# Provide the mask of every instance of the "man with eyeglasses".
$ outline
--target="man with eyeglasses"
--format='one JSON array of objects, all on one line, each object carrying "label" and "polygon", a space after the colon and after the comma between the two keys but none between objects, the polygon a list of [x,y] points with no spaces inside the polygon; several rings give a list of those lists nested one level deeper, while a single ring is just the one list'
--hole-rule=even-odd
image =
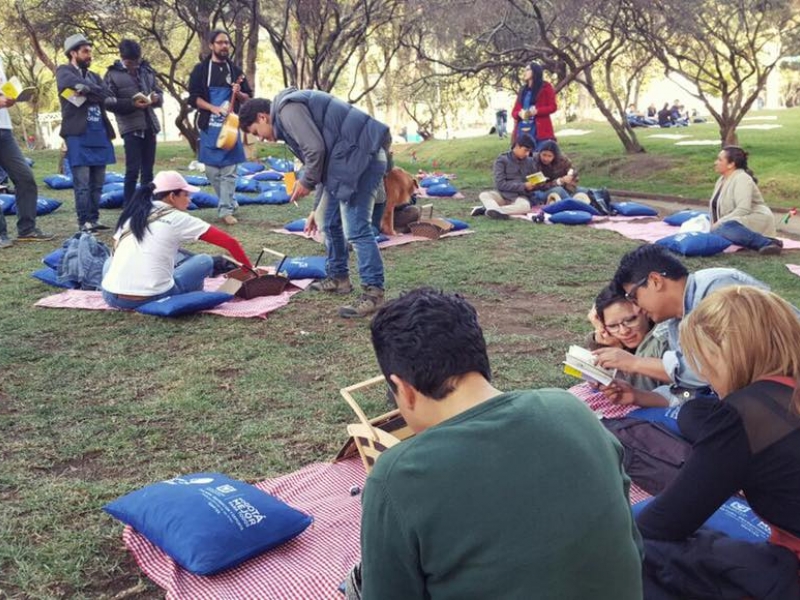
[{"label": "man with eyeglasses", "polygon": [[240,137],[229,151],[217,146],[217,140],[228,112],[237,112],[239,105],[252,97],[252,91],[241,70],[230,60],[231,42],[227,32],[213,29],[208,36],[210,55],[194,67],[189,80],[189,104],[198,110],[197,125],[200,133],[198,160],[205,165],[206,174],[219,198],[218,217],[227,225],[235,225],[238,221],[234,215],[238,206],[233,197],[235,192],[238,164],[246,160],[243,144]]},{"label": "man with eyeglasses", "polygon": [[[697,395],[708,391],[708,383],[690,369],[685,360],[679,341],[679,328],[681,320],[689,313],[708,295],[715,290],[732,285],[747,285],[769,290],[769,286],[741,271],[730,268],[711,268],[689,273],[685,266],[672,254],[661,246],[647,243],[623,256],[613,279],[613,284],[626,299],[638,306],[643,313],[656,323],[666,322],[669,349],[662,357],[664,379],[673,383],[651,392],[641,391],[615,381],[609,394],[612,400],[649,406],[666,405],[674,406],[693,398]],[[612,360],[599,357],[598,364],[603,367],[616,368]]]}]

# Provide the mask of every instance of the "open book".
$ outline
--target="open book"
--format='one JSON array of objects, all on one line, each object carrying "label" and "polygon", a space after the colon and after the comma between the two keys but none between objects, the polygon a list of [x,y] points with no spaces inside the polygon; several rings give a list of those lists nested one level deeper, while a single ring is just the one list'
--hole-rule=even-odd
[{"label": "open book", "polygon": [[588,350],[579,346],[571,345],[566,355],[564,363],[564,371],[565,373],[592,383],[603,385],[607,385],[613,380],[616,375],[616,370],[609,370],[595,365],[595,356]]},{"label": "open book", "polygon": [[70,88],[66,88],[61,92],[60,96],[78,108],[86,102],[87,98],[84,96],[77,93],[74,89]]},{"label": "open book", "polygon": [[546,182],[547,178],[541,171],[529,175],[526,177],[526,181],[535,185]]},{"label": "open book", "polygon": [[137,92],[133,97],[132,95],[132,100],[136,101],[137,100],[146,102],[148,105],[153,103],[152,102],[152,97],[143,93],[144,92]]},{"label": "open book", "polygon": [[24,87],[17,77],[12,77],[0,87],[0,92],[6,97],[19,102],[25,102],[30,100],[36,92],[36,87]]}]

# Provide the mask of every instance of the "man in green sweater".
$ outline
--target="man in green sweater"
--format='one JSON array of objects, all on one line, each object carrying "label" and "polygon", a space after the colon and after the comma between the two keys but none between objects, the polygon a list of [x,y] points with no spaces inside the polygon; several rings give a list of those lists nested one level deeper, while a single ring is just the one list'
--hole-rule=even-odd
[{"label": "man in green sweater", "polygon": [[628,501],[629,480],[622,468],[622,449],[585,405],[566,391],[551,389],[504,393],[492,386],[486,345],[475,309],[461,297],[421,288],[381,307],[371,324],[372,338],[379,365],[396,398],[400,412],[417,435],[386,451],[378,460],[364,487],[362,527],[362,597],[366,600],[406,600],[414,598],[482,599],[641,600],[641,540],[633,522]]}]

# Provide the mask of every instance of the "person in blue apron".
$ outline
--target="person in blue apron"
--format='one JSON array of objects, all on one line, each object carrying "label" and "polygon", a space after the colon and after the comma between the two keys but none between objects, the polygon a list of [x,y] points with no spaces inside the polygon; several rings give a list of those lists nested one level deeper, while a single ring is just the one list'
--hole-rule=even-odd
[{"label": "person in blue apron", "polygon": [[206,174],[219,198],[218,216],[227,226],[238,223],[234,215],[238,207],[233,197],[236,185],[238,163],[245,162],[245,151],[240,138],[230,150],[218,149],[217,142],[228,111],[237,112],[240,104],[252,97],[252,91],[242,72],[229,58],[232,46],[229,35],[225,31],[215,30],[207,36],[211,55],[193,68],[189,82],[189,104],[198,110],[197,125],[200,133],[198,159],[206,168]]},{"label": "person in blue apron", "polygon": [[537,144],[537,151],[540,144],[549,140],[556,140],[550,115],[557,110],[556,95],[552,84],[544,80],[542,67],[536,63],[531,63],[525,70],[523,77],[525,84],[520,88],[515,105],[512,111],[512,116],[515,121],[515,126],[512,136],[512,148],[518,136],[526,134],[532,137]]},{"label": "person in blue apron", "polygon": [[92,43],[80,33],[67,38],[64,44],[64,51],[70,62],[57,68],[56,77],[62,116],[60,135],[66,140],[68,162],[71,167],[74,186],[74,194],[78,225],[82,231],[91,232],[108,228],[99,222],[99,204],[105,179],[107,165],[115,163],[115,153],[111,142],[115,134],[105,110],[115,112],[122,109],[113,95],[100,76],[88,70],[92,60]]}]

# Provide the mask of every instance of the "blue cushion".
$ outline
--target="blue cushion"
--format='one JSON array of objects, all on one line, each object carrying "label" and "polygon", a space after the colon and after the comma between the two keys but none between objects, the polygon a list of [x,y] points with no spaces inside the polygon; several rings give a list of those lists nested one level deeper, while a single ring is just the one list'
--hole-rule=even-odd
[{"label": "blue cushion", "polygon": [[553,223],[569,225],[574,225],[585,224],[591,221],[593,215],[588,212],[582,210],[580,211],[568,210],[559,212],[550,216],[550,221]]},{"label": "blue cushion", "polygon": [[16,200],[15,196],[11,194],[0,194],[0,205],[2,208],[2,214],[7,215],[16,214],[16,208],[15,204]]},{"label": "blue cushion", "polygon": [[200,192],[196,192],[190,195],[190,200],[199,208],[217,208],[220,200],[215,195],[201,191]]},{"label": "blue cushion", "polygon": [[[312,256],[310,257],[298,257],[288,258],[283,262],[282,271],[291,279],[322,279],[326,277],[326,256]],[[274,264],[277,268],[278,263]]]},{"label": "blue cushion", "polygon": [[104,184],[114,183],[124,183],[124,175],[116,172],[107,171],[105,175],[105,179]]},{"label": "blue cushion", "polygon": [[118,209],[122,207],[124,202],[124,190],[120,189],[114,191],[106,192],[101,195],[99,207],[105,209]]},{"label": "blue cushion", "polygon": [[449,197],[453,196],[458,193],[458,190],[452,185],[448,183],[443,183],[430,186],[426,188],[426,192],[428,196],[437,197]]},{"label": "blue cushion", "polygon": [[271,170],[266,170],[253,175],[252,179],[262,182],[270,181],[274,181],[281,182],[283,179],[283,173]]},{"label": "blue cushion", "polygon": [[[58,209],[63,204],[59,201],[54,199],[44,198],[37,198],[37,204],[36,215],[46,215],[51,213]],[[11,211],[6,214],[17,215],[16,203],[14,203],[9,210]]]},{"label": "blue cushion", "polygon": [[63,174],[68,177],[72,178],[72,173],[71,166],[68,159],[65,157],[63,160]]},{"label": "blue cushion", "polygon": [[686,209],[668,216],[664,220],[667,224],[675,226],[680,226],[686,221],[700,215],[708,215],[708,211]]},{"label": "blue cushion", "polygon": [[[769,538],[771,531],[770,527],[754,513],[745,499],[737,497],[732,497],[725,501],[721,507],[705,522],[703,526],[723,533],[734,539],[755,543],[764,542]],[[633,505],[632,511],[635,518],[654,498],[650,498]]]},{"label": "blue cushion", "polygon": [[611,208],[615,209],[620,215],[627,216],[658,216],[658,211],[650,206],[634,202],[611,202]]},{"label": "blue cushion", "polygon": [[102,189],[102,193],[104,194],[124,189],[124,183],[115,182],[115,183],[104,184]]},{"label": "blue cushion", "polygon": [[278,171],[282,173],[294,171],[294,162],[290,160],[278,158],[270,157],[269,156],[268,161],[270,165],[273,170]]},{"label": "blue cushion", "polygon": [[427,188],[436,185],[449,184],[449,178],[442,176],[429,176],[422,179],[419,183],[420,187]]},{"label": "blue cushion", "polygon": [[690,256],[709,256],[717,254],[723,251],[731,245],[730,241],[714,233],[688,232],[682,232],[661,239],[655,242],[655,243],[681,255]]},{"label": "blue cushion", "polygon": [[55,270],[57,270],[60,264],[66,249],[63,247],[57,249],[53,251],[47,255],[42,259],[43,264]]},{"label": "blue cushion", "polygon": [[245,196],[243,197],[236,196],[237,202],[241,205],[266,204],[285,204],[289,202],[290,197],[283,187],[265,191],[254,197]]},{"label": "blue cushion", "polygon": [[258,192],[259,190],[258,182],[256,180],[239,177],[236,182],[236,192],[245,192],[249,193]]},{"label": "blue cushion", "polygon": [[210,575],[235,566],[299,535],[313,521],[310,517],[253,486],[218,473],[194,473],[149,485],[107,504],[103,510],[132,527],[161,549],[189,572],[200,575]]},{"label": "blue cushion", "polygon": [[189,204],[187,206],[187,210],[190,211],[198,210],[200,207],[192,201],[190,200]]},{"label": "blue cushion", "polygon": [[662,425],[672,432],[680,436],[682,434],[678,425],[678,416],[682,405],[678,405],[673,407],[661,407],[639,408],[631,412],[626,416],[657,423]]},{"label": "blue cushion", "polygon": [[178,294],[143,304],[135,310],[140,313],[157,316],[170,317],[194,313],[203,310],[212,308],[220,304],[231,300],[234,296],[230,294],[218,292],[195,291],[182,294]]},{"label": "blue cushion", "polygon": [[552,215],[566,211],[582,211],[595,216],[601,215],[595,208],[588,204],[572,198],[566,198],[559,201],[543,206],[544,213],[545,212]]},{"label": "blue cushion", "polygon": [[237,170],[237,175],[248,175],[262,171],[266,168],[263,164],[256,162],[245,162],[238,165]]},{"label": "blue cushion", "polygon": [[52,189],[60,190],[63,189],[69,189],[73,188],[73,180],[71,176],[57,174],[55,175],[51,175],[44,177],[45,184]]},{"label": "blue cushion", "polygon": [[57,272],[54,268],[46,267],[32,273],[32,277],[33,277],[47,284],[60,288],[73,289],[80,287],[78,282],[65,281],[67,282],[59,282]]},{"label": "blue cushion", "polygon": [[301,232],[304,230],[306,223],[306,218],[301,218],[290,222],[286,224],[283,228],[288,231],[293,232]]},{"label": "blue cushion", "polygon": [[260,192],[272,190],[279,189],[286,191],[286,188],[283,181],[259,181],[258,183]]},{"label": "blue cushion", "polygon": [[201,187],[210,185],[210,181],[208,179],[205,175],[185,175],[184,178],[188,184]]},{"label": "blue cushion", "polygon": [[457,231],[467,229],[469,228],[469,224],[465,222],[458,219],[446,218],[445,220],[449,221],[453,226],[452,231]]}]

